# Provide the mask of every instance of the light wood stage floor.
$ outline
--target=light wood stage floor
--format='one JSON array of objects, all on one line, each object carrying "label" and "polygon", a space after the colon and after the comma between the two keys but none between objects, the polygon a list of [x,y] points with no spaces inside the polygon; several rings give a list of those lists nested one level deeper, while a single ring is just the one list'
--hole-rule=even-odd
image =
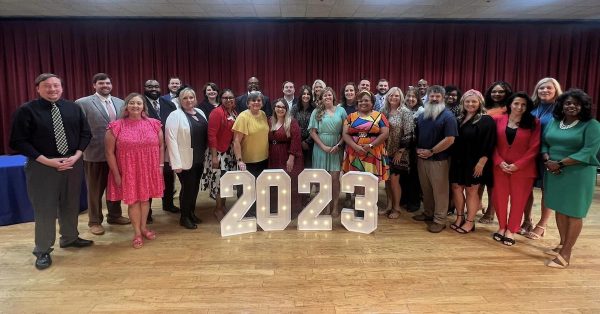
[{"label": "light wood stage floor", "polygon": [[[352,313],[359,312],[430,313],[600,313],[600,195],[598,191],[573,254],[572,265],[564,271],[543,266],[547,256],[542,251],[558,244],[558,233],[552,218],[545,238],[535,241],[518,236],[516,247],[507,247],[493,241],[491,235],[498,225],[477,225],[476,233],[461,235],[448,228],[437,235],[426,231],[425,224],[413,221],[405,211],[399,220],[380,218],[378,230],[369,235],[348,232],[336,221],[331,232],[298,232],[294,220],[285,232],[265,232],[222,238],[206,193],[201,192],[197,213],[204,221],[197,230],[190,231],[178,226],[178,215],[156,210],[154,228],[159,237],[138,250],[131,248],[132,227],[106,225],[106,235],[94,236],[89,233],[86,214],[79,217],[81,237],[95,240],[94,247],[82,249],[60,249],[57,242],[52,267],[43,271],[34,269],[33,242],[33,223],[0,227],[0,312],[13,313],[166,312],[212,313]],[[536,191],[535,213],[539,215],[539,191]]]}]

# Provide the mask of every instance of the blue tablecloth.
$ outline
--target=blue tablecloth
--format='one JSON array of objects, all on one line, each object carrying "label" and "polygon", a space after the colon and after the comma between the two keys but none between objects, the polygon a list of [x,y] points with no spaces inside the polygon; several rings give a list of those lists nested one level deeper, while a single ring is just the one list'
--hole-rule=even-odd
[{"label": "blue tablecloth", "polygon": [[[32,206],[28,198],[25,174],[24,167],[27,161],[27,157],[20,155],[12,156],[0,156],[0,226],[34,221],[34,215]],[[87,209],[87,188],[83,179],[82,190],[80,201],[80,208],[82,211]]]}]

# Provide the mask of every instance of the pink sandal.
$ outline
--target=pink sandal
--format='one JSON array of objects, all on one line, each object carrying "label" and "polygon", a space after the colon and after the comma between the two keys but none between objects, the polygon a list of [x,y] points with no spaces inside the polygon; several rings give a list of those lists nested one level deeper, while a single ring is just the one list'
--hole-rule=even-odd
[{"label": "pink sandal", "polygon": [[141,235],[137,236],[135,236],[132,241],[132,244],[133,248],[138,249],[142,247],[143,245],[143,240]]},{"label": "pink sandal", "polygon": [[149,240],[153,240],[156,239],[156,233],[154,231],[150,230],[145,230],[147,231],[143,231],[142,233],[145,238]]}]

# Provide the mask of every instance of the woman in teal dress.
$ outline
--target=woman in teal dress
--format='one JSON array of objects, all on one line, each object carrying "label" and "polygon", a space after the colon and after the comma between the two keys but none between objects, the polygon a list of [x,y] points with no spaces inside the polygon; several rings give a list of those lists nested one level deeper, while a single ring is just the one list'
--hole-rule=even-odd
[{"label": "woman in teal dress", "polygon": [[323,91],[319,100],[316,109],[312,112],[308,127],[311,137],[314,141],[312,160],[312,167],[316,169],[323,169],[329,172],[332,177],[332,193],[333,198],[329,208],[325,210],[325,215],[330,213],[335,217],[339,216],[338,204],[339,192],[340,188],[339,175],[343,158],[343,150],[342,146],[343,140],[341,135],[344,121],[347,116],[346,111],[339,106],[335,106],[336,99],[334,90],[327,86]]},{"label": "woman in teal dress", "polygon": [[597,154],[600,148],[600,123],[592,117],[591,110],[592,106],[591,99],[586,93],[578,89],[571,89],[560,96],[557,100],[553,114],[554,120],[549,123],[544,131],[542,146],[542,156],[545,162],[546,172],[544,177],[545,199],[546,206],[555,211],[557,225],[560,235],[560,244],[553,249],[546,251],[546,254],[553,255],[552,259],[546,262],[547,267],[564,268],[569,265],[572,249],[582,229],[582,220],[587,214],[594,194],[596,177],[596,169],[600,164],[597,158]]}]

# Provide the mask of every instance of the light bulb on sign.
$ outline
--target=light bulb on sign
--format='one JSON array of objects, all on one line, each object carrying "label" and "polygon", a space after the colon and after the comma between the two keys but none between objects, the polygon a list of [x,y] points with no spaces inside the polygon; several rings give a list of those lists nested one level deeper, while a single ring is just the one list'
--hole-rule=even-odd
[{"label": "light bulb on sign", "polygon": [[320,188],[319,187],[318,193],[300,213],[298,217],[298,220],[303,222],[297,225],[298,230],[308,231],[309,230],[331,230],[331,215],[320,215],[324,209],[325,205],[332,200],[331,190],[324,188],[331,185],[332,179],[330,174],[323,169],[305,169],[298,177],[299,193],[310,194],[310,187],[312,183],[318,184]]},{"label": "light bulb on sign", "polygon": [[[250,207],[255,201],[256,197],[255,193],[248,192],[244,192],[223,218],[220,223],[222,236],[238,235],[240,234],[256,232],[256,226],[255,222],[256,218],[252,217],[244,218]],[[247,171],[228,171],[220,178],[221,196],[223,198],[233,197],[234,185],[242,185],[242,190],[250,191],[255,189],[255,177]],[[232,227],[237,225],[237,228]]]},{"label": "light bulb on sign", "polygon": [[[377,210],[376,205],[378,196],[376,191],[379,183],[378,178],[371,173],[365,172],[350,171],[342,176],[341,181],[341,185],[346,188],[342,192],[354,194],[354,189],[356,186],[363,187],[366,192],[364,196],[358,195],[355,196],[356,209],[343,208],[342,215],[341,223],[349,231],[369,234],[377,229],[377,215],[375,214]],[[355,212],[359,210],[364,211],[364,218],[356,217]]]},{"label": "light bulb on sign", "polygon": [[[264,212],[257,212],[257,224],[265,231],[272,231],[283,230],[288,226],[291,221],[291,211],[286,210],[291,207],[291,194],[286,192],[291,189],[291,177],[282,169],[269,169],[263,171],[258,177],[256,181],[256,188],[262,191],[268,191],[273,186],[277,187],[277,196],[278,202],[276,208],[278,209],[276,213],[271,213],[270,202],[271,193],[261,192],[261,194],[257,196],[257,206],[261,206],[266,208]],[[275,177],[275,181],[271,180]]]}]

